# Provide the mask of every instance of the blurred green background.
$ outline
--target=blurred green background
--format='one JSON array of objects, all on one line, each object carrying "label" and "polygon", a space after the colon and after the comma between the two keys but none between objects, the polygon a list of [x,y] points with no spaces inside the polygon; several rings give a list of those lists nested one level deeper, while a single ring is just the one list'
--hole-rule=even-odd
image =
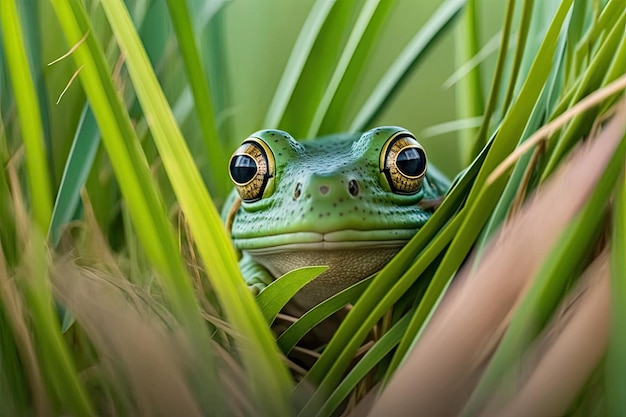
[{"label": "blurred green background", "polygon": [[[263,113],[258,108],[267,109],[299,31],[313,2],[309,0],[298,1],[276,0],[261,2],[244,0],[228,2],[224,10],[229,76],[234,80],[231,112],[226,115],[218,115],[218,120],[232,116],[234,138],[229,151],[240,140],[253,131],[263,128]],[[450,30],[430,51],[426,60],[418,65],[381,116],[376,118],[373,125],[400,125],[412,131],[425,146],[431,160],[450,177],[454,176],[462,169],[456,132],[423,138],[421,132],[431,126],[455,120],[455,96],[454,87],[444,88],[444,83],[460,65],[455,65],[455,32]],[[361,103],[368,97],[372,88],[418,28],[426,22],[441,2],[430,0],[421,1],[401,0],[394,3],[388,24],[380,33],[380,39],[372,53],[376,64],[365,68],[362,79],[363,88],[357,88],[353,93],[357,99],[354,103]],[[496,34],[501,25],[505,2],[490,0],[478,3],[481,7],[481,22],[479,28],[484,44]],[[494,51],[480,68],[493,68],[496,55]],[[490,71],[483,74],[485,92],[489,89]],[[354,104],[351,110],[355,115],[358,106]],[[249,118],[250,114],[258,114],[257,118]]]}]

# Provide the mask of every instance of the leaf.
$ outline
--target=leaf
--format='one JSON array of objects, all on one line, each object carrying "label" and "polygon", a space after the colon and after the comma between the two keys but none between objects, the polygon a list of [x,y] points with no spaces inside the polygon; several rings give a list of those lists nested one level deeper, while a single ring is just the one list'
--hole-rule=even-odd
[{"label": "leaf", "polygon": [[49,226],[52,210],[52,196],[49,178],[50,172],[43,143],[44,133],[41,117],[40,106],[30,67],[27,59],[21,20],[14,0],[8,0],[0,2],[0,28],[4,45],[4,53],[17,107],[20,125],[26,157],[27,178],[35,221],[40,231],[45,232]]},{"label": "leaf", "polygon": [[349,131],[363,131],[382,110],[402,84],[408,75],[428,49],[445,31],[446,27],[450,24],[468,0],[446,0],[412,39],[407,46],[391,65],[351,123],[350,123]]},{"label": "leaf", "polygon": [[80,193],[90,173],[100,142],[100,136],[94,116],[89,106],[85,105],[83,109],[77,130],[66,163],[54,206],[48,234],[52,245],[56,246],[60,237],[61,227],[74,218],[80,202]]},{"label": "leaf", "polygon": [[285,305],[299,290],[329,268],[325,266],[308,266],[291,271],[287,273],[275,280],[258,294],[256,300],[263,316],[270,325]]},{"label": "leaf", "polygon": [[349,303],[354,303],[372,281],[373,277],[369,277],[358,282],[336,294],[309,310],[290,326],[278,337],[277,342],[282,352],[285,354],[289,353],[302,337],[325,319],[341,309]]}]

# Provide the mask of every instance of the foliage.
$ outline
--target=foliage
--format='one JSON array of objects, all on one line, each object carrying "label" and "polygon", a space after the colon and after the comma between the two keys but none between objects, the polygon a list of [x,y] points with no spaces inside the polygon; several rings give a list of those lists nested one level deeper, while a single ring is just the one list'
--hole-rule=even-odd
[{"label": "foliage", "polygon": [[[507,1],[495,65],[483,60],[477,10],[484,1],[444,0],[373,79],[366,69],[376,65],[374,50],[386,47],[383,34],[393,25],[394,2],[370,0],[314,1],[266,107],[258,104],[254,113],[232,116],[234,92],[251,80],[233,77],[225,28],[230,5],[220,1],[93,0],[0,1],[0,415],[333,415],[346,408],[379,415],[418,409],[438,414],[495,415],[525,411],[531,415],[620,415],[626,408],[618,388],[626,383],[623,325],[626,320],[624,237],[626,130],[626,10],[623,0]],[[295,291],[324,269],[308,267],[277,280],[255,300],[246,287],[217,209],[228,195],[227,152],[238,144],[235,124],[283,128],[298,137],[369,128],[383,118],[418,66],[428,66],[428,53],[454,29],[458,39],[457,107],[465,168],[432,218],[381,272],[332,297],[302,316],[275,340],[268,325]],[[348,304],[353,306],[311,369],[289,372],[285,357],[311,328]],[[543,398],[538,388],[547,381],[562,381],[550,386],[554,399]],[[579,364],[572,373],[559,366],[557,356]],[[489,91],[481,83],[492,73]],[[565,192],[557,185],[569,178]],[[479,116],[480,126],[468,121]]]}]

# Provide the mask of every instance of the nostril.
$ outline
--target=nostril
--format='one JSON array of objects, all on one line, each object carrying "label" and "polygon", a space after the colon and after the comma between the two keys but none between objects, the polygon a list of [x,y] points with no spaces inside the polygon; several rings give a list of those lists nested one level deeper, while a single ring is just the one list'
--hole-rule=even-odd
[{"label": "nostril", "polygon": [[325,185],[323,185],[319,187],[319,189],[321,194],[324,195],[328,193],[330,189],[329,186]]},{"label": "nostril", "polygon": [[357,196],[359,193],[359,189],[358,182],[355,180],[353,179],[349,181],[348,185],[348,189],[349,193],[353,196]]}]

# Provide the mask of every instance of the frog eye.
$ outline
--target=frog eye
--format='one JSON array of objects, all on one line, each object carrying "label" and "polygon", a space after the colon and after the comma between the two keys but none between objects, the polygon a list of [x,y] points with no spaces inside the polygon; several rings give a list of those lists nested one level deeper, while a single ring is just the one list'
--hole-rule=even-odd
[{"label": "frog eye", "polygon": [[230,177],[243,201],[248,202],[258,201],[262,198],[269,181],[274,176],[274,157],[271,151],[264,142],[255,138],[249,138],[237,149],[230,159],[229,168]]},{"label": "frog eye", "polygon": [[380,162],[380,166],[381,172],[383,172],[392,191],[398,194],[415,194],[421,189],[421,185],[426,172],[427,163],[426,154],[421,146],[414,137],[407,132],[400,132],[389,139],[385,144],[381,153]]}]

